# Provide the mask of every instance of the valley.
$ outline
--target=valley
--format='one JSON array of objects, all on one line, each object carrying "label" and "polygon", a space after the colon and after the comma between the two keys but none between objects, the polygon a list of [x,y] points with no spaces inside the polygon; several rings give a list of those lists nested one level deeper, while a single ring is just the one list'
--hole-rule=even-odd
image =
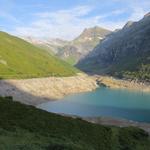
[{"label": "valley", "polygon": [[[8,8],[3,6],[6,2],[2,2],[0,6],[0,18],[2,23],[0,23],[0,126],[0,150],[150,150],[150,47],[150,12],[146,9],[148,3],[145,8],[143,3],[135,10],[139,3],[131,7],[132,3],[116,1],[107,3],[93,2],[95,6],[88,1],[86,6],[78,2],[62,3],[66,0],[50,2],[40,1],[35,3],[27,1],[17,1],[15,0],[10,4],[8,0]],[[110,11],[111,4],[117,7]],[[75,3],[79,3],[77,7],[72,7]],[[127,8],[121,8],[123,3]],[[108,10],[104,11],[106,5]],[[117,9],[118,3],[120,4]],[[104,5],[104,8],[100,7]]]},{"label": "valley", "polygon": [[77,37],[71,41],[67,41],[59,39],[47,39],[45,40],[41,39],[37,39],[33,37],[24,37],[22,38],[33,44],[36,46],[41,47],[45,49],[50,53],[52,53],[58,57],[72,65],[75,65],[80,59],[84,58],[87,54],[91,52],[95,46],[99,43],[108,35],[113,31],[96,26],[95,27],[84,29],[84,31]]}]

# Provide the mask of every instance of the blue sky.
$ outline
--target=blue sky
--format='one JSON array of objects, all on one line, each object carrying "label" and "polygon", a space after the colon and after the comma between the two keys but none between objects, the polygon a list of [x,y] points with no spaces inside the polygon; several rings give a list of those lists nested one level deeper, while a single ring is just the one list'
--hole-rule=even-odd
[{"label": "blue sky", "polygon": [[148,13],[150,10],[150,0],[0,0],[0,30],[5,31],[18,36],[31,36],[41,38],[61,38],[70,40],[74,38],[80,34],[84,28],[92,27],[95,26],[99,26],[107,28],[111,30],[115,29],[120,28],[129,20],[137,21],[142,18],[144,14]]}]

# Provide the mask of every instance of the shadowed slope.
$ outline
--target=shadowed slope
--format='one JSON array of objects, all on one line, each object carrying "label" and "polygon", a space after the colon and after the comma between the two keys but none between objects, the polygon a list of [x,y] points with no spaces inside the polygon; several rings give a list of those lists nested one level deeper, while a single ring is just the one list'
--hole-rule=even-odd
[{"label": "shadowed slope", "polygon": [[100,73],[105,73],[116,76],[136,79],[140,79],[150,81],[150,17],[149,15],[145,15],[145,17],[141,20],[137,22],[129,22],[120,30],[113,33],[104,40],[99,44],[97,46],[86,58],[80,61],[77,65],[79,68],[87,72],[97,73],[102,74]]}]

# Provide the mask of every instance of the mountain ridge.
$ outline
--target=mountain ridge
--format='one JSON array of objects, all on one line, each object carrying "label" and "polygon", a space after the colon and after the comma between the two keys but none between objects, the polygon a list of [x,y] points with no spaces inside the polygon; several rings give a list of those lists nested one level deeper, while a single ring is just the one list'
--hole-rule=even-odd
[{"label": "mountain ridge", "polygon": [[28,37],[21,37],[21,38],[34,45],[38,47],[42,48],[46,50],[51,54],[56,55],[54,54],[58,53],[59,49],[63,46],[67,44],[68,44],[69,41],[63,40],[58,38],[52,39],[46,39],[48,38],[44,39],[40,39],[35,37],[30,37],[30,36]]},{"label": "mountain ridge", "polygon": [[96,47],[86,58],[80,61],[77,65],[77,67],[87,72],[96,73],[101,74],[101,73],[105,74],[114,75],[118,77],[132,78],[139,79],[149,80],[150,78],[150,48],[149,50],[150,44],[150,15],[146,15],[144,18],[139,21],[134,23],[128,22],[122,29],[112,33],[112,34],[105,39],[99,44]]},{"label": "mountain ridge", "polygon": [[92,51],[95,46],[106,36],[112,32],[108,30],[97,26],[90,28],[83,29],[85,30],[76,38],[67,45],[62,48],[62,51],[56,55],[58,56],[64,60],[71,57],[75,60],[73,64],[76,64],[79,60],[83,58],[91,51]]},{"label": "mountain ridge", "polygon": [[33,40],[29,40],[26,38],[24,38],[33,44],[37,46],[39,46],[46,49],[51,53],[51,49],[52,50],[54,51],[52,53],[62,59],[73,65],[77,63],[77,62],[91,51],[92,51],[95,46],[104,38],[109,34],[111,33],[111,31],[100,27],[96,26],[94,27],[84,29],[82,33],[77,37],[74,40],[70,41],[66,41],[59,39],[59,40],[63,42],[59,42],[58,41],[59,45],[54,44],[56,43],[51,43],[50,40],[55,41],[54,39],[50,39],[45,42],[44,42],[41,44],[35,43],[31,41]]}]

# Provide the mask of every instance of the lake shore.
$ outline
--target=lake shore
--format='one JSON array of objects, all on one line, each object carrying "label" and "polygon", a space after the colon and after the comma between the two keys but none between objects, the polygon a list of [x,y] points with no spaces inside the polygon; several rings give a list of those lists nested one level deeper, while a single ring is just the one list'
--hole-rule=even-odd
[{"label": "lake shore", "polygon": [[128,126],[136,127],[140,128],[144,130],[150,134],[150,123],[137,122],[135,121],[123,119],[116,118],[106,117],[87,117],[82,119],[92,123],[104,125],[114,126],[121,127],[130,127]]},{"label": "lake shore", "polygon": [[96,75],[92,76],[89,76],[85,74],[81,73],[80,72],[77,76],[67,77],[51,77],[43,78],[23,79],[18,80],[13,79],[7,80],[0,80],[0,96],[11,96],[17,101],[19,101],[23,103],[36,106],[42,103],[44,103],[50,101],[59,100],[63,98],[65,96],[71,94],[79,93],[84,92],[89,92],[94,90],[100,86],[102,85],[110,88],[117,89],[124,89],[140,91],[145,92],[150,92],[150,84],[146,83],[142,83],[137,81],[132,81],[120,79],[112,78],[114,77]]},{"label": "lake shore", "polygon": [[92,76],[89,76],[85,74],[81,73],[80,72],[77,76],[67,77],[51,77],[43,78],[23,79],[18,80],[13,79],[7,80],[0,80],[0,96],[11,96],[16,100],[26,104],[33,105],[35,106],[49,101],[58,100],[62,99],[65,96],[71,94],[79,93],[84,92],[89,92],[94,90],[100,86],[102,85],[110,88],[117,89],[123,89],[134,90],[142,92],[150,92],[150,84],[148,83],[142,83],[137,81],[133,81],[113,78],[114,77],[96,75]]},{"label": "lake shore", "polygon": [[132,127],[136,127],[141,129],[145,131],[150,135],[150,123],[139,122],[125,119],[121,118],[109,117],[101,117],[103,116],[97,117],[82,117],[74,115],[72,115],[60,114],[60,115],[69,117],[74,118],[78,118],[94,124],[97,124],[109,126],[123,127],[127,127],[131,126]]},{"label": "lake shore", "polygon": [[[36,106],[42,103],[44,103],[50,101],[59,100],[63,98],[63,97],[67,95],[72,94],[83,92],[89,92],[94,90],[98,87],[98,83],[100,85],[104,85],[110,88],[135,90],[139,90],[145,92],[150,92],[150,87],[148,84],[140,83],[133,81],[122,80],[113,78],[114,77],[98,76],[89,76],[85,74],[78,74],[77,76],[69,77],[59,77],[37,78],[33,79],[11,80],[0,80],[0,96],[11,96],[17,101],[30,105]],[[150,124],[148,123],[141,123],[123,119],[119,119],[103,117],[91,117],[87,118],[81,118],[92,123],[100,124],[105,125],[110,125],[122,127],[131,126],[138,127],[150,133]]]},{"label": "lake shore", "polygon": [[110,88],[117,89],[123,89],[134,90],[144,92],[150,92],[150,83],[142,82],[135,80],[129,80],[121,79],[117,79],[113,77],[105,76],[98,76],[96,75],[95,77],[97,82],[99,85],[103,85]]},{"label": "lake shore", "polygon": [[12,96],[14,100],[19,101],[26,104],[35,106],[40,104],[43,103],[50,101],[61,99],[65,96],[71,94],[90,91],[95,90],[98,86],[96,83],[95,78],[92,77],[82,73],[80,73],[76,76],[68,77],[57,77],[37,78],[29,79],[13,80],[15,79],[9,80],[0,80],[0,96]]}]

